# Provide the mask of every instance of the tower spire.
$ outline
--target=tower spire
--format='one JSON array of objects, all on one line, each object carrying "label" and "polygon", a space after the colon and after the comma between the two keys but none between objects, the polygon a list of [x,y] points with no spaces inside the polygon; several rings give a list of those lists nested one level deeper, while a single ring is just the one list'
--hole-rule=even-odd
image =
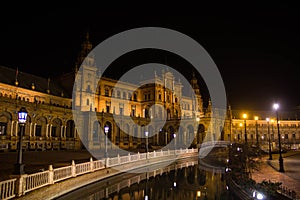
[{"label": "tower spire", "polygon": [[196,95],[200,95],[200,89],[198,84],[197,79],[193,70],[192,74],[191,85]]},{"label": "tower spire", "polygon": [[89,32],[86,32],[85,37],[85,39],[81,45],[81,50],[78,56],[77,61],[75,65],[77,65],[77,67],[81,65],[84,60],[91,51],[92,49],[92,44],[89,39],[90,35]]}]

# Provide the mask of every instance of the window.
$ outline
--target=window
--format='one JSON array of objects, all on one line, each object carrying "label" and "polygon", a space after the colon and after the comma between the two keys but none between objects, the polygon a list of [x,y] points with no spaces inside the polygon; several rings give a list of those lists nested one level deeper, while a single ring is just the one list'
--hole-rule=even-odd
[{"label": "window", "polygon": [[120,114],[121,115],[123,115],[123,108],[119,108]]},{"label": "window", "polygon": [[90,85],[88,85],[87,88],[86,92],[87,91],[88,92],[92,92],[91,89]]},{"label": "window", "polygon": [[135,116],[135,110],[136,106],[135,105],[131,105],[131,116]]},{"label": "window", "polygon": [[106,108],[106,113],[110,113],[110,106],[107,105]]},{"label": "window", "polygon": [[175,103],[177,103],[178,99],[176,97],[175,99]]},{"label": "window", "polygon": [[51,131],[51,135],[52,137],[56,137],[56,127],[52,127]]},{"label": "window", "polygon": [[160,101],[162,97],[160,93],[159,95],[159,99]]},{"label": "window", "polygon": [[294,132],[292,136],[294,140],[295,138],[296,140],[296,134]]},{"label": "window", "polygon": [[89,103],[89,99],[86,100],[86,104],[88,107]]},{"label": "window", "polygon": [[38,136],[42,136],[42,133],[41,135],[42,131],[42,126],[40,125],[36,125],[36,131],[35,135]]},{"label": "window", "polygon": [[105,96],[109,96],[109,89],[107,88],[105,88]]},{"label": "window", "polygon": [[144,101],[148,100],[147,99],[147,95],[145,93],[144,97]]},{"label": "window", "polygon": [[7,125],[7,123],[0,122],[0,135],[6,135]]},{"label": "window", "polygon": [[138,94],[134,93],[134,98],[135,102],[137,99],[137,95]]},{"label": "window", "polygon": [[288,134],[285,134],[284,138],[287,139],[288,139]]},{"label": "window", "polygon": [[148,96],[148,100],[152,99],[149,97],[151,97],[149,93]]}]

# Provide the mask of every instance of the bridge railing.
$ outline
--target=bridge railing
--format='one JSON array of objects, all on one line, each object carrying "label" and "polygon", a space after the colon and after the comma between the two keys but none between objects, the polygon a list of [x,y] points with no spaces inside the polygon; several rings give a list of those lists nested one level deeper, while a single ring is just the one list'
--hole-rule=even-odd
[{"label": "bridge railing", "polygon": [[230,143],[229,141],[225,141],[221,140],[222,141],[211,141],[203,142],[200,147],[201,148],[209,147],[218,146],[224,146],[224,147],[228,145]]},{"label": "bridge railing", "polygon": [[[71,165],[54,169],[53,169],[51,164],[48,170],[32,174],[17,175],[17,177],[12,179],[0,182],[0,195],[1,199],[8,199],[13,198],[17,196],[21,196],[30,191],[64,180],[84,174],[89,173],[106,168],[112,167],[148,159],[152,159],[161,157],[170,156],[184,155],[185,154],[198,152],[198,149],[183,149],[179,150],[170,150],[154,152],[143,153],[133,154],[134,155],[129,154],[124,156],[120,156],[93,161],[91,157],[89,162],[75,164],[74,159]],[[113,190],[116,188],[110,188]]]},{"label": "bridge railing", "polygon": [[1,199],[10,199],[15,197],[16,195],[15,196],[16,186],[16,180],[18,179],[14,178],[12,179],[11,179],[4,181],[0,182],[0,186],[1,196],[0,194]]}]

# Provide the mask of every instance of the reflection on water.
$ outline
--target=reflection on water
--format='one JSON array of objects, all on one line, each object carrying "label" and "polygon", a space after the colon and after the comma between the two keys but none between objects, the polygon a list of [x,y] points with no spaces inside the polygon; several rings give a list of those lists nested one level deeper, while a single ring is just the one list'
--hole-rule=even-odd
[{"label": "reflection on water", "polygon": [[160,169],[159,165],[149,167],[147,173],[137,173],[136,169],[133,173],[125,173],[87,186],[59,198],[59,200],[69,199],[106,200],[170,200],[191,200],[214,199],[233,199],[230,195],[224,179],[223,167],[213,167],[202,162],[196,158],[193,159],[178,161],[162,169]]}]

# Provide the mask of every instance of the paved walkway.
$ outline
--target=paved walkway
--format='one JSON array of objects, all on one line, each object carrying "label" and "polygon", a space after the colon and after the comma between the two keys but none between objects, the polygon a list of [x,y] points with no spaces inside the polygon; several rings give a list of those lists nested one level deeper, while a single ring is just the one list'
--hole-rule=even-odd
[{"label": "paved walkway", "polygon": [[297,199],[300,199],[300,151],[295,151],[293,152],[289,152],[285,154],[283,154],[284,164],[284,168],[285,172],[283,173],[279,172],[279,163],[278,156],[277,154],[273,154],[273,160],[268,160],[269,156],[263,156],[262,158],[262,162],[259,171],[254,171],[252,175],[252,179],[253,179],[257,182],[261,182],[265,180],[273,182],[281,182],[283,187],[284,186],[288,188],[295,191],[297,195]]}]

